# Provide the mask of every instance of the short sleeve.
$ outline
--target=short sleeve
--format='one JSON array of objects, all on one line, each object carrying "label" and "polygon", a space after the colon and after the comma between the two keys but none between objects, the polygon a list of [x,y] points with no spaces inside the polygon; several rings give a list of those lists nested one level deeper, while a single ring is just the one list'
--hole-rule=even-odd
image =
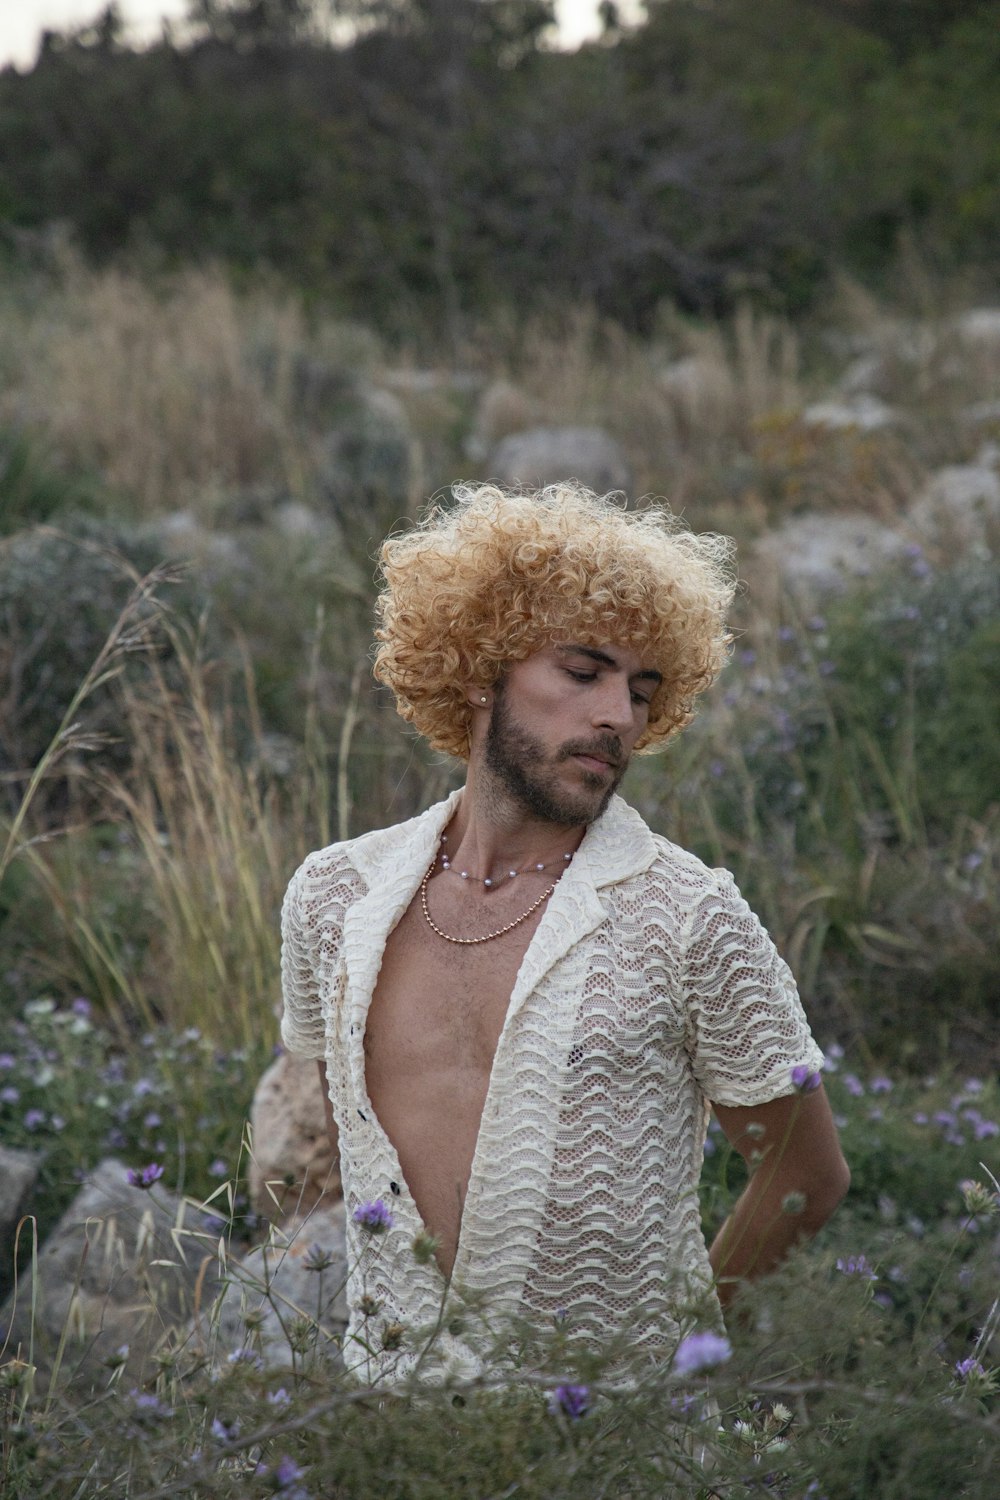
[{"label": "short sleeve", "polygon": [[791,1069],[801,1065],[819,1071],[824,1056],[812,1037],[791,971],[726,871],[713,871],[707,888],[694,906],[685,953],[686,1042],[694,1074],[707,1099],[727,1106],[759,1105],[792,1092]]},{"label": "short sleeve", "polygon": [[290,881],[283,901],[281,919],[281,975],[283,1007],[281,1025],[281,1040],[287,1051],[309,1058],[323,1058],[326,1052],[325,1029],[320,996],[320,979],[303,908],[303,889],[306,878],[306,864],[302,865]]}]

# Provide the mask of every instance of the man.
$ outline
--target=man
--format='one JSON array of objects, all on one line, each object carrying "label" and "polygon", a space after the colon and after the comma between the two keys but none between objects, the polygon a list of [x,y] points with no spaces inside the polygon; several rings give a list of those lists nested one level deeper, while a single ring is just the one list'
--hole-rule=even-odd
[{"label": "man", "polygon": [[[656,748],[685,724],[728,653],[724,616],[732,597],[725,541],[689,534],[660,509],[633,514],[569,484],[526,497],[488,486],[458,489],[455,505],[384,545],[376,675],[393,689],[400,712],[435,746],[468,762],[465,787],[411,821],[309,855],[289,886],[283,917],[284,1044],[319,1061],[331,1130],[339,1140],[348,1222],[350,1336],[344,1351],[372,1378],[435,1365],[469,1373],[484,1355],[484,1327],[562,1324],[583,1340],[619,1339],[630,1360],[669,1360],[682,1333],[714,1321],[740,1279],[771,1269],[795,1241],[818,1230],[847,1189],[847,1173],[817,1070],[821,1064],[788,970],[728,877],[654,834],[615,793],[633,751]],[[697,1189],[710,1104],[735,1148],[760,1164],[708,1255],[701,1235]],[[456,1309],[483,1305],[482,1323]]]}]

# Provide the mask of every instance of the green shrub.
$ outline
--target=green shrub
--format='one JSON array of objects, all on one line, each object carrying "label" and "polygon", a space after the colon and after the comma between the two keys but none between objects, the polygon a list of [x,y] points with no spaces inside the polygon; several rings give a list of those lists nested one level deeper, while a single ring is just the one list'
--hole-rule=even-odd
[{"label": "green shrub", "polygon": [[[39,526],[4,539],[0,546],[0,700],[5,705],[0,721],[0,773],[30,771],[49,744],[80,683],[96,658],[139,576],[153,569],[162,560],[158,549],[125,528],[76,517],[59,529]],[[115,738],[121,729],[112,691],[106,686],[97,688],[84,708],[80,725],[89,735]]]}]

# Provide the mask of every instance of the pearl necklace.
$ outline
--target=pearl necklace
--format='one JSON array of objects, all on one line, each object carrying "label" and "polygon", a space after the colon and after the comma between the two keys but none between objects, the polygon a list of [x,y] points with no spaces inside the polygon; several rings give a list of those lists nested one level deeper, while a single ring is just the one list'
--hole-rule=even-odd
[{"label": "pearl necklace", "polygon": [[506,873],[494,878],[483,878],[473,875],[467,870],[456,871],[452,869],[450,857],[446,848],[447,835],[442,834],[440,840],[440,856],[442,870],[457,875],[463,880],[472,880],[483,885],[486,889],[496,889],[506,880],[514,878],[522,873],[537,872],[560,865],[566,866],[573,858],[572,853],[566,853],[556,860],[528,864],[520,869],[509,869]]},{"label": "pearl necklace", "polygon": [[[436,935],[450,943],[463,946],[474,945],[494,940],[511,931],[525,921],[545,902],[555,889],[558,880],[552,882],[548,887],[521,915],[499,929],[479,937],[466,938],[456,937],[446,932],[436,924],[430,914],[427,901],[427,887],[438,858],[436,853],[420,884],[420,894],[421,908],[427,924]],[[572,861],[572,854],[566,854],[559,863]],[[547,868],[543,863],[527,868],[542,869]],[[444,855],[442,852],[442,864],[444,869],[448,869]],[[462,872],[463,878],[469,879],[468,872]],[[492,885],[488,879],[482,882],[487,886]],[[516,875],[518,871],[511,871],[509,877]]]}]

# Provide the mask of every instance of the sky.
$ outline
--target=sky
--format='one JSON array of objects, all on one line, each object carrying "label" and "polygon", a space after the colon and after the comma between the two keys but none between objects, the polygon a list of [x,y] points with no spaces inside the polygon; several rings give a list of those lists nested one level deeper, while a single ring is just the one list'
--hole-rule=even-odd
[{"label": "sky", "polygon": [[[21,68],[30,67],[36,57],[39,37],[43,29],[58,30],[93,20],[104,8],[102,0],[0,0],[0,68],[11,61]],[[137,40],[153,39],[158,35],[163,16],[179,19],[187,12],[186,0],[120,0],[120,7]],[[599,0],[557,0],[564,42],[571,47],[598,30],[597,13]]]}]

